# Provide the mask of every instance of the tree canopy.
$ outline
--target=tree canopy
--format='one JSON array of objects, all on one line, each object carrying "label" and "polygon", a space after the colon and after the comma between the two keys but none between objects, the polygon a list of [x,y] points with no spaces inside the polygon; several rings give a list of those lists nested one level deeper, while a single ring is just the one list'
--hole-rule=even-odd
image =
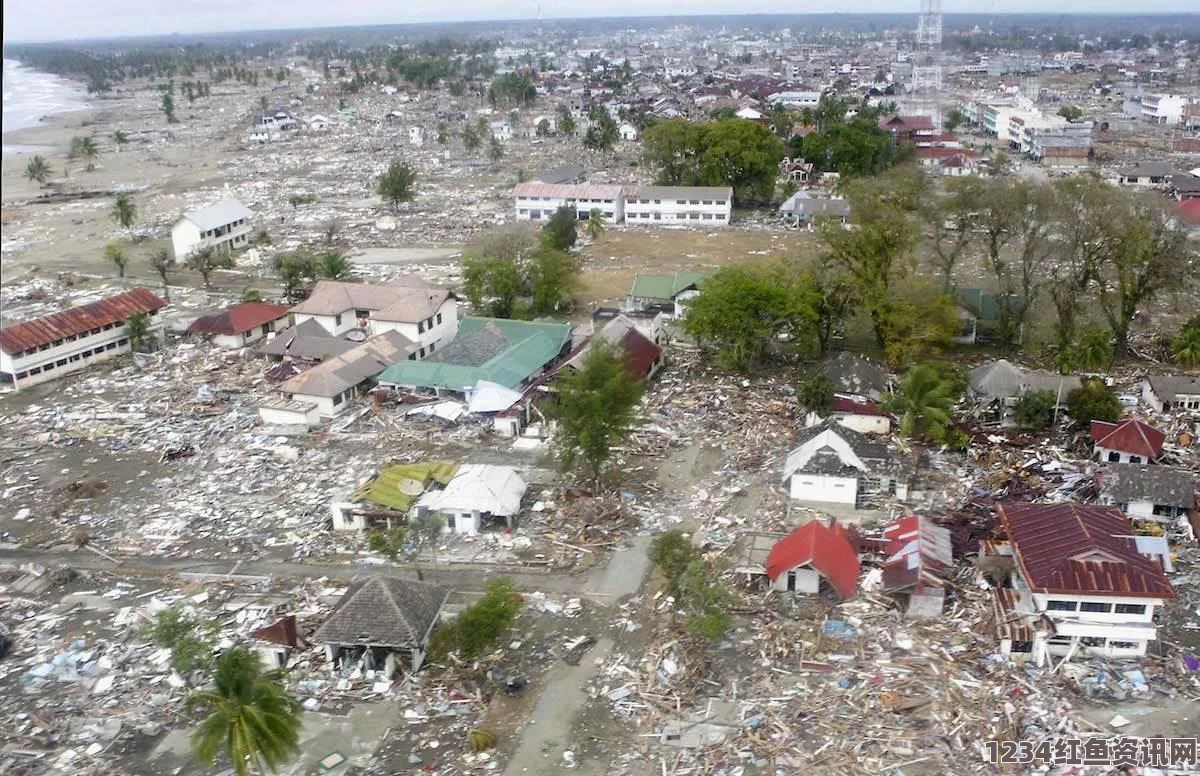
[{"label": "tree canopy", "polygon": [[567,251],[576,244],[578,238],[576,212],[572,205],[561,205],[542,228],[543,236],[549,246],[556,250]]},{"label": "tree canopy", "polygon": [[1078,423],[1087,425],[1091,420],[1115,422],[1122,416],[1122,408],[1116,394],[1100,380],[1085,380],[1081,386],[1069,392],[1066,399],[1067,414]]},{"label": "tree canopy", "polygon": [[412,201],[415,196],[415,186],[417,174],[413,167],[401,159],[393,159],[384,173],[380,175],[377,181],[376,191],[392,208],[394,212],[398,210],[401,203]]},{"label": "tree canopy", "polygon": [[464,293],[475,309],[492,317],[507,318],[525,318],[556,313],[571,307],[579,272],[578,262],[569,254],[551,247],[548,240],[540,240],[537,234],[522,226],[495,232],[483,239],[477,248],[469,252],[463,263]]},{"label": "tree canopy", "polygon": [[938,368],[931,364],[919,364],[908,370],[901,379],[895,391],[886,397],[884,404],[888,410],[899,416],[899,432],[906,437],[938,442],[946,440],[951,421],[951,410],[957,398],[953,382],[944,376]]},{"label": "tree canopy", "polygon": [[732,186],[735,200],[741,203],[769,202],[773,196],[779,163],[783,156],[783,144],[768,128],[753,122],[733,119],[696,123],[681,119],[659,121],[647,129],[643,137],[645,163],[657,171],[657,182],[662,185],[701,186]]}]

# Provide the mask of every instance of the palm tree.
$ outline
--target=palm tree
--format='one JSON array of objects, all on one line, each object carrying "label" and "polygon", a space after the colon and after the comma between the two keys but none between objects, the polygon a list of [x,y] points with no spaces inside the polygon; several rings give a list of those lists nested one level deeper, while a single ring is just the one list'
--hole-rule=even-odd
[{"label": "palm tree", "polygon": [[134,312],[126,320],[125,332],[133,351],[137,352],[142,351],[149,339],[149,315],[144,312]]},{"label": "palm tree", "polygon": [[36,154],[28,163],[25,170],[25,176],[28,180],[37,182],[43,186],[53,173],[52,169],[44,157]]},{"label": "palm tree", "polygon": [[112,136],[113,141],[119,150],[130,141],[128,134],[120,130],[115,130]]},{"label": "palm tree", "polygon": [[351,274],[352,264],[343,253],[336,251],[329,251],[320,255],[316,269],[321,278],[331,280],[343,280]]},{"label": "palm tree", "polygon": [[237,776],[248,776],[253,771],[269,770],[273,772],[299,752],[302,708],[299,702],[288,694],[274,676],[263,672],[259,658],[244,647],[236,647],[223,653],[217,660],[212,689],[196,692],[187,699],[188,710],[207,709],[208,714],[192,734],[192,745],[197,758],[206,765],[211,765],[222,750],[227,755]]},{"label": "palm tree", "polygon": [[95,171],[95,161],[100,157],[99,147],[93,137],[86,137],[79,140],[77,149],[78,155],[87,161],[86,171]]},{"label": "palm tree", "polygon": [[1089,329],[1081,334],[1077,346],[1077,354],[1080,365],[1084,368],[1090,370],[1100,370],[1108,367],[1112,362],[1114,350],[1111,336],[1106,331],[1099,329]]},{"label": "palm tree", "polygon": [[605,216],[600,208],[592,208],[589,212],[589,217],[586,223],[586,229],[589,236],[593,242],[597,241],[605,229],[606,225]]},{"label": "palm tree", "polygon": [[169,302],[169,293],[168,272],[174,267],[175,263],[167,248],[161,247],[151,253],[149,260],[151,268],[158,274],[162,281],[164,293],[164,298]]},{"label": "palm tree", "polygon": [[937,368],[929,364],[920,364],[913,367],[903,376],[896,391],[888,396],[884,403],[889,411],[900,416],[899,431],[907,438],[940,441],[945,438],[951,419],[950,413],[956,399],[953,384],[942,376]]},{"label": "palm tree", "polygon": [[128,193],[117,193],[110,214],[113,221],[123,228],[130,230],[137,217],[137,207],[132,198]]},{"label": "palm tree", "polygon": [[120,244],[114,243],[109,243],[104,250],[104,255],[105,259],[115,265],[118,270],[119,277],[124,278],[128,261],[128,257],[124,249]]},{"label": "palm tree", "polygon": [[1172,356],[1176,362],[1187,367],[1194,367],[1200,365],[1200,326],[1193,326],[1189,325],[1173,340]]}]

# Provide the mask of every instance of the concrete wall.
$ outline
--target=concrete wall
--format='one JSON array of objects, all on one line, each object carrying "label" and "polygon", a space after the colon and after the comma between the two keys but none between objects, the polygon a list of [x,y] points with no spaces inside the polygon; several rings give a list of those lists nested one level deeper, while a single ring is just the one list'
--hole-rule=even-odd
[{"label": "concrete wall", "polygon": [[858,482],[856,478],[837,477],[833,476],[797,473],[790,476],[789,493],[794,500],[845,504],[853,506],[857,503]]},{"label": "concrete wall", "polygon": [[819,592],[821,575],[813,569],[801,566],[780,575],[772,585],[773,589],[779,591],[787,591],[789,586],[789,575],[795,575],[794,591],[798,593],[815,594]]},{"label": "concrete wall", "polygon": [[550,219],[558,208],[566,204],[575,208],[577,219],[587,219],[592,208],[599,208],[609,223],[620,223],[625,220],[624,207],[624,197],[620,195],[610,200],[599,198],[592,199],[559,197],[516,197],[516,220],[535,220],[546,221]]},{"label": "concrete wall", "polygon": [[631,224],[674,224],[683,223],[713,226],[727,225],[731,219],[732,207],[732,197],[723,195],[722,199],[627,199],[625,206],[625,222]]},{"label": "concrete wall", "polygon": [[174,225],[171,232],[173,249],[176,260],[182,262],[190,255],[203,248],[210,247],[222,252],[230,252],[248,246],[252,226],[248,218],[235,225],[226,225],[213,230],[214,234],[203,235],[198,227],[185,217]]},{"label": "concrete wall", "polygon": [[[82,370],[92,363],[103,361],[132,351],[123,321],[97,332],[62,340],[47,347],[17,357],[0,351],[0,371],[7,374],[9,380],[17,390],[56,379],[61,376]],[[163,325],[161,316],[156,312],[148,317],[148,336],[161,337]],[[85,356],[85,351],[93,351]],[[31,374],[35,369],[39,374]],[[24,372],[25,377],[17,377]]]},{"label": "concrete wall", "polygon": [[1096,461],[1105,462],[1134,463],[1149,463],[1149,461],[1142,456],[1134,455],[1121,451],[1113,450],[1097,445],[1095,449],[1094,457]]},{"label": "concrete wall", "polygon": [[300,425],[305,425],[312,427],[319,425],[319,414],[316,406],[306,412],[302,412],[270,407],[260,407],[259,412],[260,418],[265,424],[281,426]]},{"label": "concrete wall", "polygon": [[838,414],[834,417],[839,424],[856,431],[867,434],[890,434],[891,419],[885,416],[878,416],[851,414]]}]

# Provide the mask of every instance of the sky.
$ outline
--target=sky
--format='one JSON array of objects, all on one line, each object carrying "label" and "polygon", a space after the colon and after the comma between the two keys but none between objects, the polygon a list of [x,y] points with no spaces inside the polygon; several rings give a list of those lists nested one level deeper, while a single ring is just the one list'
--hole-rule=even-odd
[{"label": "sky", "polygon": [[[568,0],[503,0],[449,7],[443,0],[191,0],[4,0],[3,37],[5,41],[39,41],[180,33],[227,32],[243,30],[431,22],[537,18],[540,9],[543,18],[716,14],[845,12],[862,13],[918,12],[920,0],[809,0],[800,4],[793,0],[612,0],[592,6]],[[1134,7],[1122,0],[943,0],[944,12],[1018,13],[1023,12],[1124,13],[1195,12],[1194,0],[1145,0]]]}]

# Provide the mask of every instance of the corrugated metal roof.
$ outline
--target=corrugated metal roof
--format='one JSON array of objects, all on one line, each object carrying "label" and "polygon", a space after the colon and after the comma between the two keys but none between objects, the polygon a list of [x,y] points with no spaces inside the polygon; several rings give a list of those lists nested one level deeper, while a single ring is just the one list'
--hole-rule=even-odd
[{"label": "corrugated metal roof", "polygon": [[1118,508],[1069,502],[1056,504],[1002,503],[997,506],[997,514],[1011,541],[1015,556],[1033,592],[1087,595],[1174,598],[1176,594],[1161,567],[1138,552],[1131,537],[1132,526]]},{"label": "corrugated metal roof", "polygon": [[389,331],[375,336],[352,349],[318,364],[280,385],[279,390],[284,393],[304,396],[333,397],[378,375],[390,365],[406,358],[417,347],[399,332]]},{"label": "corrugated metal roof", "polygon": [[447,459],[413,463],[392,463],[380,469],[378,473],[359,487],[352,497],[353,502],[368,502],[401,512],[407,512],[432,481],[443,486],[447,485],[458,471],[458,464]]},{"label": "corrugated metal roof", "polygon": [[606,199],[615,200],[622,195],[622,187],[618,185],[586,184],[552,184],[537,182],[525,182],[517,185],[514,190],[514,195],[518,197],[546,197],[571,200],[588,199]]},{"label": "corrugated metal roof", "polygon": [[408,579],[378,576],[351,585],[313,637],[316,643],[350,646],[390,647],[394,649],[421,648],[430,629],[437,620],[449,594],[448,589]]},{"label": "corrugated metal roof", "polygon": [[1146,459],[1157,459],[1161,454],[1166,435],[1157,429],[1137,419],[1128,419],[1117,423],[1092,420],[1090,426],[1091,437],[1096,445],[1104,448],[1141,456]]},{"label": "corrugated metal roof", "polygon": [[263,325],[286,317],[289,309],[287,306],[261,302],[246,302],[229,307],[225,311],[196,319],[188,328],[188,332],[218,335],[235,335],[250,332]]},{"label": "corrugated metal roof", "polygon": [[164,308],[168,303],[146,288],[139,287],[105,299],[0,329],[0,350],[11,355],[52,343],[65,337],[82,334],[96,328],[124,321],[133,313],[149,313]]},{"label": "corrugated metal roof", "polygon": [[840,525],[827,526],[819,521],[814,520],[793,531],[773,546],[766,560],[766,573],[772,583],[780,576],[799,566],[811,566],[827,579],[843,599],[851,598],[856,591],[860,566],[855,546],[846,532]]},{"label": "corrugated metal roof", "polygon": [[215,204],[185,213],[184,218],[194,224],[202,231],[218,228],[242,219],[249,219],[253,217],[253,212],[234,198],[225,198]]},{"label": "corrugated metal roof", "polygon": [[733,192],[731,187],[672,186],[641,186],[639,187],[627,187],[625,190],[628,197],[642,199],[677,200],[681,199],[718,200],[728,201],[732,196]]},{"label": "corrugated metal roof", "polygon": [[697,285],[706,278],[706,274],[701,272],[687,271],[680,271],[673,274],[636,274],[630,293],[631,297],[639,299],[657,299],[667,301],[672,300],[681,292]]}]

